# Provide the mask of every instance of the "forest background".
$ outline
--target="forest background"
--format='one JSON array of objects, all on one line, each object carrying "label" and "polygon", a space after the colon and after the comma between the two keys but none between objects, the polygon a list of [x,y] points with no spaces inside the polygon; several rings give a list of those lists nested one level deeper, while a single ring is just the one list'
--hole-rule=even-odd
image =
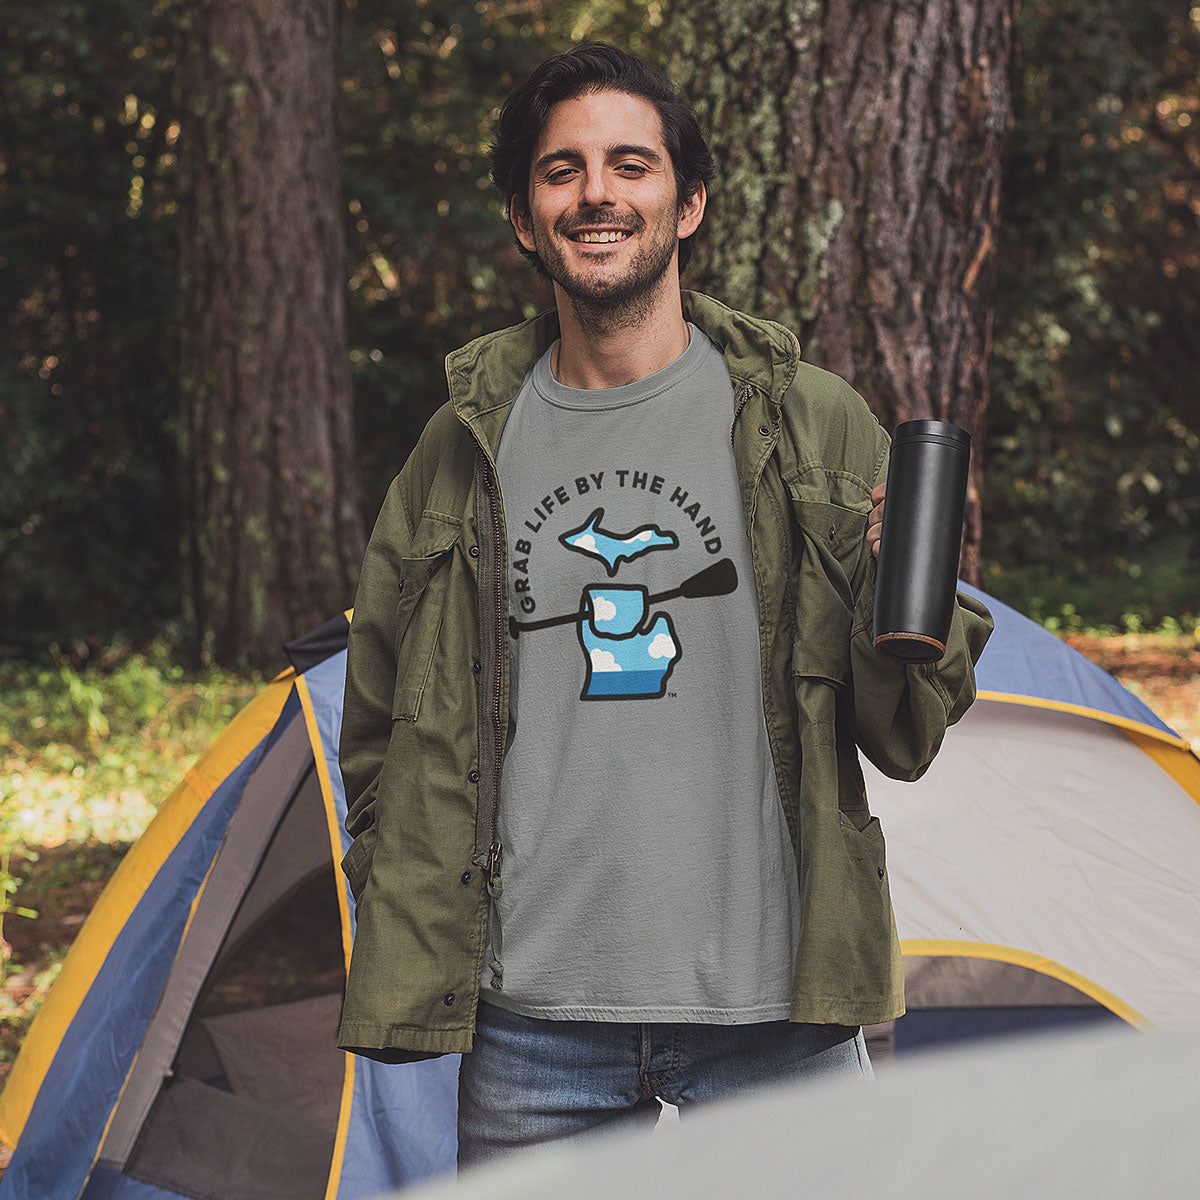
[{"label": "forest background", "polygon": [[[225,587],[219,542],[200,546],[192,462],[200,456],[185,364],[204,316],[189,288],[187,192],[203,169],[181,133],[204,124],[195,98],[205,90],[187,51],[220,4],[168,0],[6,1],[0,20],[0,514],[0,946],[7,956],[0,1061],[10,1053],[86,907],[179,768],[282,659],[272,648],[247,653],[203,628],[201,587]],[[988,307],[990,330],[975,447],[982,470],[977,575],[992,594],[1051,626],[1083,637],[1113,667],[1130,647],[1113,636],[1162,630],[1141,680],[1147,695],[1176,676],[1191,682],[1186,698],[1167,692],[1166,718],[1193,731],[1200,565],[1200,8],[1168,0],[954,0],[1017,18],[1003,70],[1008,85]],[[724,120],[723,146],[754,140],[721,98],[761,90],[765,56],[751,49],[716,65],[696,46],[734,12],[713,1],[342,0],[328,36],[336,39],[337,194],[342,227],[327,237],[346,288],[346,401],[357,433],[346,534],[334,542],[354,564],[384,491],[444,393],[443,355],[472,337],[534,313],[550,295],[518,257],[484,157],[500,99],[542,59],[584,39],[607,39],[666,62],[708,121]],[[802,296],[774,310],[709,241],[687,278],[735,304],[803,325]],[[839,2],[745,6],[752,22],[772,8],[827,15]],[[343,567],[326,612],[352,603],[352,580]],[[946,3],[880,5],[914,14]],[[264,141],[255,151],[266,165],[276,147]],[[304,437],[278,414],[283,437]]]}]

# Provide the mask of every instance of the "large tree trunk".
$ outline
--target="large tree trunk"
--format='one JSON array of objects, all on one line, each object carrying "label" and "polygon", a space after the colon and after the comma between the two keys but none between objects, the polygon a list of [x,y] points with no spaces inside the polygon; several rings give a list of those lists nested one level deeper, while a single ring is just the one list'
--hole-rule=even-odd
[{"label": "large tree trunk", "polygon": [[1010,80],[1017,0],[676,0],[667,25],[670,73],[696,105],[719,163],[695,281],[736,305],[782,321],[798,332],[808,360],[846,377],[864,396],[887,429],[907,419],[935,417],[961,425],[973,435],[973,453],[962,571],[973,582],[980,578],[980,489],[996,267],[996,233],[1002,154],[1013,113]]},{"label": "large tree trunk", "polygon": [[353,432],[347,334],[345,248],[337,131],[337,0],[197,0],[189,12],[180,78],[182,365],[190,613],[205,655],[222,664],[279,662],[279,644],[349,605],[364,544]]}]

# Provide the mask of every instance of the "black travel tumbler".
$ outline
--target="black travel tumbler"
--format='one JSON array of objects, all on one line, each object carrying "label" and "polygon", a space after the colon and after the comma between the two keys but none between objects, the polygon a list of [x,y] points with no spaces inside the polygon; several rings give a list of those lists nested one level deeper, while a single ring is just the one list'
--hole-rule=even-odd
[{"label": "black travel tumbler", "polygon": [[875,591],[874,646],[884,656],[910,663],[934,662],[944,655],[954,608],[970,453],[970,435],[958,426],[934,420],[913,420],[898,425],[893,434]]}]

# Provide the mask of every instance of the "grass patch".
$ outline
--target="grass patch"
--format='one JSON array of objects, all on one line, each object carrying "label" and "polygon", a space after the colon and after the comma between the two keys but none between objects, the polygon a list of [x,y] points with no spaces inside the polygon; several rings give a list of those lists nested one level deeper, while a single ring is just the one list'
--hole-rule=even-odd
[{"label": "grass patch", "polygon": [[171,662],[167,645],[155,644],[141,654],[116,654],[80,673],[59,655],[52,666],[0,662],[0,954],[4,955],[0,994],[0,1083],[7,1074],[15,1054],[78,929],[123,856],[194,761],[264,684],[259,677],[212,671],[189,672]]}]

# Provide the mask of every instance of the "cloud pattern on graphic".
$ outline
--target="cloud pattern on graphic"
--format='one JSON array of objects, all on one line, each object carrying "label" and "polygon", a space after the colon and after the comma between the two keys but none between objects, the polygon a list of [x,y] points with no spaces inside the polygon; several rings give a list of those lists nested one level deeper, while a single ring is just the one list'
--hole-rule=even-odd
[{"label": "cloud pattern on graphic", "polygon": [[616,661],[614,654],[610,651],[594,647],[590,652],[592,668],[593,672],[620,672],[623,668]]},{"label": "cloud pattern on graphic", "polygon": [[648,655],[654,659],[673,659],[676,654],[676,645],[670,634],[665,632],[660,632],[653,639],[647,649]]},{"label": "cloud pattern on graphic", "polygon": [[611,600],[601,595],[596,595],[592,600],[594,618],[597,623],[604,622],[611,622],[617,615],[617,605]]}]

